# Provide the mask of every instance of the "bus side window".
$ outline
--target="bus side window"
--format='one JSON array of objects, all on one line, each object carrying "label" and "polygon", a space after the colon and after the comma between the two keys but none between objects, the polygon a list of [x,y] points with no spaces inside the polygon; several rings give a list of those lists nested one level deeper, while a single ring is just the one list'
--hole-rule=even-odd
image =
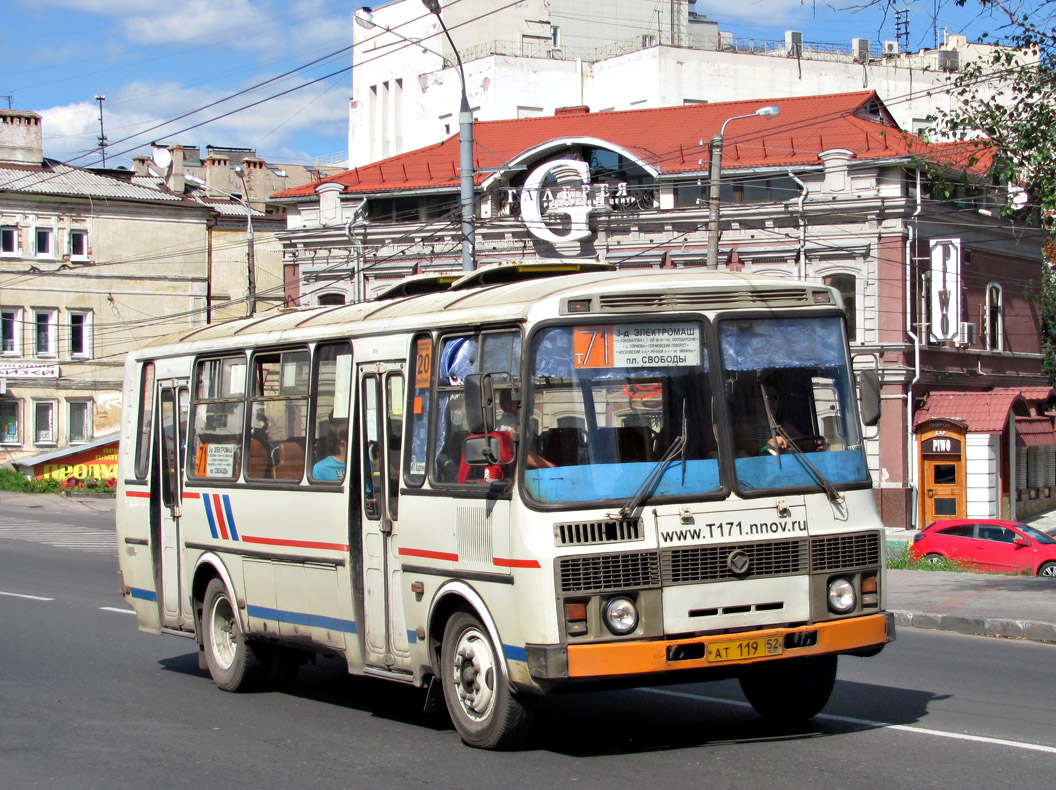
[{"label": "bus side window", "polygon": [[309,352],[305,349],[293,349],[283,351],[256,353],[253,358],[252,426],[249,441],[246,479],[265,480],[281,480],[299,482],[303,476],[305,464],[305,441],[307,422],[309,375]]},{"label": "bus side window", "polygon": [[347,448],[349,435],[348,422],[352,381],[352,361],[351,346],[346,342],[317,345],[312,382],[313,402],[311,441],[309,445],[309,478],[310,482],[338,483],[344,480],[346,470]]},{"label": "bus side window", "polygon": [[223,358],[198,360],[197,364],[193,403],[193,430],[187,462],[188,477],[231,480],[238,477],[241,469],[241,452],[244,428],[246,364],[242,355]]}]

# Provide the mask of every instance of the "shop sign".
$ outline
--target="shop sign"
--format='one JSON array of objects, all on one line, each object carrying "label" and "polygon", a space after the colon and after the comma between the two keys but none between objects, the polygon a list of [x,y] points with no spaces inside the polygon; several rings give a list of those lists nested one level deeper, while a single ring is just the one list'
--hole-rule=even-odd
[{"label": "shop sign", "polygon": [[961,451],[961,443],[960,439],[947,435],[936,435],[922,441],[922,453],[925,455],[960,455]]},{"label": "shop sign", "polygon": [[27,363],[12,362],[0,364],[0,378],[47,379],[59,377],[59,364]]}]

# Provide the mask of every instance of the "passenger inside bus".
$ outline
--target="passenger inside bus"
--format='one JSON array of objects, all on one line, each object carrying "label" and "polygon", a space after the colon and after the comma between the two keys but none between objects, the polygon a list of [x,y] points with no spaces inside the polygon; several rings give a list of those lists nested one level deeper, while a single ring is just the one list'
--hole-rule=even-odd
[{"label": "passenger inside bus", "polygon": [[[519,420],[521,401],[513,397],[512,390],[502,388],[499,392],[499,405],[502,412],[496,422],[496,430],[508,432],[516,449],[521,439],[519,427]],[[555,464],[546,458],[531,441],[527,447],[526,458],[526,467],[530,469],[539,468],[554,468]]]},{"label": "passenger inside bus", "polygon": [[330,454],[314,464],[312,471],[312,478],[316,480],[342,480],[344,476],[346,463],[347,435],[347,424],[332,424],[328,438]]}]

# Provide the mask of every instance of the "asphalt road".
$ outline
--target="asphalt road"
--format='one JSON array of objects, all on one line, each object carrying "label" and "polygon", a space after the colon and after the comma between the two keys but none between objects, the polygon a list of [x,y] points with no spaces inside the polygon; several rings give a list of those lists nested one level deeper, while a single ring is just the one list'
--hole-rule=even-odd
[{"label": "asphalt road", "polygon": [[[238,787],[533,788],[561,785],[582,788],[689,788],[1050,787],[1056,764],[1056,645],[903,629],[897,642],[873,659],[843,659],[834,696],[826,710],[806,727],[789,731],[768,726],[747,706],[734,682],[552,697],[542,703],[533,740],[517,753],[488,753],[465,748],[443,716],[421,713],[422,693],[382,682],[351,678],[340,661],[324,658],[304,671],[291,693],[224,694],[199,670],[191,641],[140,633],[117,593],[116,550],[105,524],[65,524],[63,540],[50,543],[14,530],[11,513],[0,511],[0,783],[8,788]],[[37,515],[42,532],[57,530]]]}]

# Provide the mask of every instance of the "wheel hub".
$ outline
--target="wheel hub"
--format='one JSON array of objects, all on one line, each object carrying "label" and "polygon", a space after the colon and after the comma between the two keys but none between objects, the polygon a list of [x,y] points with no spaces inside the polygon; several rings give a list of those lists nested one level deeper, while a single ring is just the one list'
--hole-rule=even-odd
[{"label": "wheel hub", "polygon": [[467,713],[476,718],[483,718],[489,713],[494,699],[494,659],[480,633],[468,632],[461,638],[453,662],[453,678],[460,703]]}]

